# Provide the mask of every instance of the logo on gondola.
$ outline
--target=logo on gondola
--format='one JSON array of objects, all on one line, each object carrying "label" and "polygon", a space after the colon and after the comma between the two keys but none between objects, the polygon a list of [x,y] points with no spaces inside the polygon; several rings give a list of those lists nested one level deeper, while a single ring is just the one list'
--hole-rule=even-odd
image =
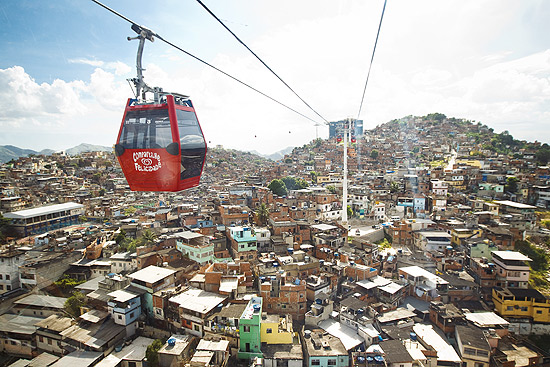
[{"label": "logo on gondola", "polygon": [[149,152],[145,151],[143,152],[133,152],[133,158],[136,171],[145,172],[153,172],[159,170],[162,166],[160,156],[157,152]]}]

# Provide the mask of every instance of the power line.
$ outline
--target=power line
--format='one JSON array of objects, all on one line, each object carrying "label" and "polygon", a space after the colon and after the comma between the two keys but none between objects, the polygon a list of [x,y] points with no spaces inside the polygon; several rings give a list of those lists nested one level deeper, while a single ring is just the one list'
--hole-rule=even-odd
[{"label": "power line", "polygon": [[371,58],[367,76],[363,92],[359,109],[357,117],[357,119],[359,119],[364,99],[366,90],[368,83],[371,70],[375,53],[378,40],[382,23],[386,5],[387,0],[384,0],[384,4],[382,12],[375,42]]},{"label": "power line", "polygon": [[196,0],[204,9],[224,27],[236,39],[240,43],[251,53],[275,76],[291,91],[311,110],[318,116],[325,121],[326,125],[330,123],[314,109],[301,97],[276,73],[252,50],[233,32],[224,24],[222,20],[215,15],[201,0]]},{"label": "power line", "polygon": [[170,42],[159,35],[157,33],[153,32],[145,27],[140,26],[140,25],[107,6],[96,0],[91,0],[95,3],[130,23],[139,27],[140,28],[149,32],[153,35],[160,40],[182,52],[198,61],[223,74],[237,82],[245,86],[269,99],[276,103],[301,116],[315,123],[318,122],[303,114],[270,96],[246,83],[242,81],[222,70],[214,66],[176,45]]}]

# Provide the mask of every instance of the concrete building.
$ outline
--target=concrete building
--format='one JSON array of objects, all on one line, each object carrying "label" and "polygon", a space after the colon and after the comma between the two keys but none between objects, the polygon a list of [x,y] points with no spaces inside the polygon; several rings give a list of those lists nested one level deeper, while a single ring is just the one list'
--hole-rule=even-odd
[{"label": "concrete building", "polygon": [[169,307],[177,312],[167,317],[178,327],[183,327],[189,334],[203,337],[205,330],[205,325],[209,325],[208,318],[215,312],[216,308],[221,307],[226,303],[227,297],[216,293],[208,292],[200,289],[190,288],[183,292],[169,299]]},{"label": "concrete building", "polygon": [[9,250],[4,252],[0,253],[0,295],[7,292],[17,289],[21,287],[20,282],[20,278],[19,267],[24,264],[25,259],[23,251],[13,250],[10,248]]},{"label": "concrete building", "polygon": [[463,364],[462,365],[466,367],[489,367],[490,363],[491,346],[489,344],[482,329],[472,325],[457,325],[455,331],[455,336],[457,345],[457,349],[462,359]]},{"label": "concrete building", "polygon": [[171,237],[176,239],[176,249],[185,255],[188,255],[190,259],[202,265],[209,262],[213,262],[214,256],[214,244],[210,243],[209,239],[210,238],[199,233],[188,231],[184,231],[172,235]]},{"label": "concrete building", "polygon": [[234,259],[244,261],[255,261],[257,258],[257,243],[256,236],[253,232],[251,227],[241,227],[238,226],[234,227],[229,227],[227,230],[228,234],[228,238],[231,244],[231,251]]},{"label": "concrete building", "polygon": [[495,306],[496,313],[509,320],[527,320],[531,322],[539,322],[546,323],[550,322],[550,300],[538,291],[534,289],[500,288],[493,288],[492,298]]},{"label": "concrete building", "polygon": [[348,352],[340,340],[336,337],[329,334],[322,329],[304,330],[304,366],[309,367],[317,366],[324,367],[346,367],[350,365],[348,354]]},{"label": "concrete building", "polygon": [[516,251],[492,251],[492,261],[495,265],[496,280],[496,284],[498,287],[509,288],[520,288],[527,289],[529,280],[530,268],[527,262],[532,261],[530,258]]},{"label": "concrete building", "polygon": [[72,202],[58,204],[11,212],[2,214],[5,218],[12,219],[12,223],[16,231],[23,237],[34,234],[39,234],[54,230],[79,223],[79,217],[84,214],[84,205]]},{"label": "concrete building", "polygon": [[238,359],[252,359],[255,357],[262,357],[261,346],[261,323],[262,297],[252,297],[239,320],[239,346]]},{"label": "concrete building", "polygon": [[131,281],[131,285],[143,290],[147,292],[143,296],[143,302],[142,306],[144,311],[153,317],[153,293],[154,293],[166,288],[175,286],[175,270],[159,267],[152,265],[128,275],[128,277]]}]

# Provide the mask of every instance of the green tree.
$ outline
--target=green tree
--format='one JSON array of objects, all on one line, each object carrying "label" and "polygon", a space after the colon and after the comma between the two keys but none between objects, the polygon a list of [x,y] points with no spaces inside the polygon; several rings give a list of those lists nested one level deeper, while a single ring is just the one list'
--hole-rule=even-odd
[{"label": "green tree", "polygon": [[257,218],[261,225],[265,226],[266,225],[269,218],[269,209],[265,203],[261,203],[261,205],[257,208],[256,213]]},{"label": "green tree", "polygon": [[548,261],[550,260],[550,256],[548,254],[545,249],[539,248],[527,241],[523,240],[518,240],[520,241],[516,241],[515,248],[518,251],[532,259],[532,260],[529,264],[532,270],[539,272],[540,271],[547,271],[549,267]]},{"label": "green tree", "polygon": [[550,147],[549,145],[545,143],[538,149],[535,155],[537,160],[540,164],[546,165],[550,160]]},{"label": "green tree", "polygon": [[54,285],[59,289],[60,289],[63,294],[67,294],[68,292],[73,290],[76,286],[81,284],[85,282],[85,280],[78,280],[74,278],[72,278],[68,275],[66,274],[61,277],[61,278],[54,282]]},{"label": "green tree", "polygon": [[289,190],[293,190],[302,189],[308,187],[307,183],[304,179],[300,178],[290,177],[292,176],[288,176],[283,178],[282,179],[288,191]]},{"label": "green tree", "polygon": [[333,185],[330,185],[326,186],[326,188],[331,194],[335,194],[336,192],[336,187]]},{"label": "green tree", "polygon": [[508,177],[506,181],[505,187],[505,191],[512,193],[513,193],[517,192],[519,179],[516,177]]},{"label": "green tree", "polygon": [[373,149],[370,154],[370,157],[373,159],[377,159],[377,158],[379,154],[379,152],[377,150]]},{"label": "green tree", "polygon": [[146,246],[149,245],[154,244],[157,238],[157,234],[152,231],[148,229],[146,229],[141,236],[142,241],[139,242],[143,243],[141,244]]},{"label": "green tree", "polygon": [[311,181],[316,184],[317,183],[317,179],[318,173],[314,171],[311,171],[310,173]]},{"label": "green tree", "polygon": [[158,351],[161,349],[164,344],[164,341],[160,339],[155,339],[153,343],[147,347],[145,356],[146,356],[148,366],[153,367],[158,367],[159,365]]},{"label": "green tree", "polygon": [[86,304],[86,300],[85,296],[81,292],[75,291],[71,297],[67,298],[66,302],[65,300],[64,308],[67,313],[76,318],[77,318],[81,315],[80,308]]},{"label": "green tree", "polygon": [[347,214],[348,218],[351,218],[353,215],[354,214],[351,206],[348,205],[347,208]]},{"label": "green tree", "polygon": [[126,231],[123,229],[122,228],[115,238],[115,242],[119,245],[126,239]]},{"label": "green tree", "polygon": [[2,243],[6,242],[7,238],[10,237],[15,237],[16,233],[15,229],[12,224],[11,219],[3,217],[0,213],[0,242]]},{"label": "green tree", "polygon": [[400,186],[398,182],[396,181],[392,181],[390,184],[390,192],[395,193],[399,191],[400,190]]},{"label": "green tree", "polygon": [[134,215],[137,211],[137,209],[133,206],[127,207],[129,208],[124,209],[124,215],[126,216],[130,216]]},{"label": "green tree", "polygon": [[280,196],[284,196],[288,193],[285,183],[280,179],[275,179],[271,181],[271,182],[268,186],[269,189],[276,195]]}]

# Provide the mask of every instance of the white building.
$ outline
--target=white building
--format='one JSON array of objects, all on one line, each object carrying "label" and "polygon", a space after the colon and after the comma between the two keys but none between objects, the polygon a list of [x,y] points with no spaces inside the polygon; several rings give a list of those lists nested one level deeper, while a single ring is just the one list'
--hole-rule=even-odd
[{"label": "white building", "polygon": [[9,250],[0,254],[0,294],[14,290],[20,288],[20,279],[19,266],[23,265],[24,261],[24,253],[20,251],[14,250]]}]

